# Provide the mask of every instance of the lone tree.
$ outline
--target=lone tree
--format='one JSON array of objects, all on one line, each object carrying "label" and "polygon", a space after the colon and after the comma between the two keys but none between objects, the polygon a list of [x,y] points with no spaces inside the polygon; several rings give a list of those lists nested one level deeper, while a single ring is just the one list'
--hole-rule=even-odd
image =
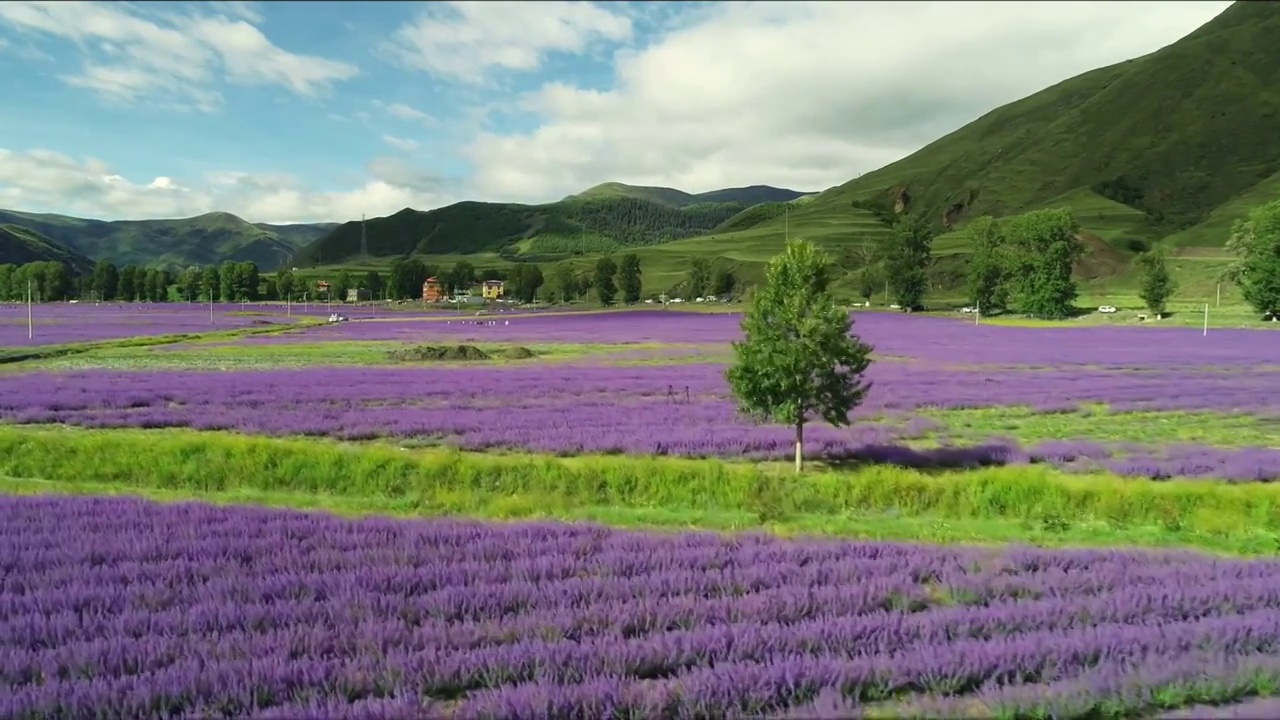
[{"label": "lone tree", "polygon": [[909,312],[923,309],[925,296],[928,289],[928,278],[927,271],[933,260],[932,251],[933,232],[928,226],[916,218],[902,217],[894,225],[891,233],[884,241],[878,255],[884,258],[884,269],[890,292],[896,303]]},{"label": "lone tree", "polygon": [[972,221],[966,229],[972,252],[968,261],[968,287],[969,301],[984,314],[992,314],[1004,311],[1007,307],[1008,297],[1006,282],[1007,264],[1005,239],[1001,225],[991,216],[983,216]]},{"label": "lone tree", "polygon": [[712,294],[723,299],[725,299],[732,295],[737,285],[737,278],[732,269],[728,267],[720,267],[714,273],[711,286]]},{"label": "lone tree", "polygon": [[1167,300],[1177,291],[1177,283],[1170,275],[1162,252],[1157,250],[1142,254],[1138,259],[1141,269],[1139,295],[1150,312],[1154,313],[1159,320],[1166,312]]},{"label": "lone tree", "polygon": [[641,298],[642,280],[641,262],[638,255],[631,253],[624,256],[621,261],[618,273],[620,287],[624,302],[630,304],[637,302]]},{"label": "lone tree", "polygon": [[864,303],[869,307],[871,298],[882,285],[883,281],[880,271],[872,267],[868,267],[862,271],[859,280],[858,295],[863,298]]},{"label": "lone tree", "polygon": [[596,262],[593,284],[597,296],[601,304],[606,306],[612,304],[617,294],[617,288],[614,278],[618,268],[612,259],[607,257],[602,257]]},{"label": "lone tree", "polygon": [[712,279],[712,272],[710,262],[705,258],[697,258],[692,261],[686,287],[686,300],[693,300],[706,294]]},{"label": "lone tree", "polygon": [[1280,320],[1280,200],[1254,208],[1250,213],[1247,220],[1237,222],[1226,248],[1238,257],[1228,269],[1225,278],[1237,284],[1244,298],[1258,312],[1274,321]]},{"label": "lone tree", "polygon": [[753,296],[742,323],[745,339],[733,344],[737,361],[725,373],[741,411],[766,421],[785,423],[795,428],[795,469],[800,473],[803,462],[803,432],[806,421],[817,416],[835,426],[849,425],[848,413],[862,402],[870,386],[861,377],[869,366],[871,347],[851,333],[853,322],[849,313],[837,306],[827,290],[829,257],[814,245],[804,240],[789,241],[782,254],[770,261],[764,287]]}]

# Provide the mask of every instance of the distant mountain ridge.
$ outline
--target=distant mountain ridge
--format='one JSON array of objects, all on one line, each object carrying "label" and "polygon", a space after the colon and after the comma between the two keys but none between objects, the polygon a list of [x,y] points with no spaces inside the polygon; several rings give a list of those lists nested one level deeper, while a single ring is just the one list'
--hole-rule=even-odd
[{"label": "distant mountain ridge", "polygon": [[[280,225],[248,222],[230,213],[218,212],[182,219],[104,221],[53,214],[40,214],[0,209],[0,224],[24,229],[71,253],[94,261],[105,259],[117,264],[177,268],[233,261],[252,261],[265,270],[283,266],[297,249],[337,227],[335,223]],[[58,251],[36,254],[31,261],[57,259]]]},{"label": "distant mountain ridge", "polygon": [[358,257],[364,247],[372,258],[420,255],[495,253],[509,260],[553,261],[590,253],[609,253],[628,248],[650,246],[708,233],[731,221],[746,222],[757,215],[743,215],[751,208],[784,204],[808,197],[811,193],[767,186],[733,188],[693,194],[671,188],[605,183],[555,202],[539,205],[466,201],[424,212],[407,208],[389,216],[345,223],[297,253],[298,263],[316,265],[339,263]]}]

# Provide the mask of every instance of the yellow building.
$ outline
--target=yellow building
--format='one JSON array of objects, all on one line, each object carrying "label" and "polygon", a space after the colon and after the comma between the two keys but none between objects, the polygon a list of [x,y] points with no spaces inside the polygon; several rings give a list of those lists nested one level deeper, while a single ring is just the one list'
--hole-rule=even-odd
[{"label": "yellow building", "polygon": [[504,282],[499,280],[487,280],[482,283],[482,295],[485,300],[495,300],[503,297],[504,291]]}]

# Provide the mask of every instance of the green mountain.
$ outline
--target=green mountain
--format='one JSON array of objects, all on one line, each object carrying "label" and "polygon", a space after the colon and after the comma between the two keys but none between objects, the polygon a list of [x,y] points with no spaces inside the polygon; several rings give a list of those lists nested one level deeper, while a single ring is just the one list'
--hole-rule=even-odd
[{"label": "green mountain", "polygon": [[701,203],[737,203],[748,206],[764,203],[789,202],[809,194],[792,190],[759,185],[746,187],[716,190],[698,194],[690,194],[676,189],[663,187],[634,186],[621,183],[610,182],[598,185],[576,195],[568,196],[565,200],[597,198],[632,198],[680,208]]},{"label": "green mountain", "polygon": [[35,262],[57,261],[68,265],[78,273],[88,272],[93,266],[92,260],[60,245],[49,238],[22,226],[6,224],[0,224],[0,264],[12,264],[19,265]]},{"label": "green mountain", "polygon": [[1002,216],[1051,205],[1073,206],[1084,228],[1123,250],[1168,237],[1178,245],[1221,246],[1231,221],[1247,210],[1249,204],[1233,202],[1247,194],[1273,198],[1280,185],[1280,87],[1273,82],[1280,72],[1280,2],[1238,2],[1187,37],[1147,56],[1091,71],[997,109],[903,159],[823,193],[815,203],[898,210],[921,215],[947,230],[983,214]]},{"label": "green mountain", "polygon": [[288,225],[253,224],[228,213],[216,212],[185,219],[105,221],[50,214],[38,214],[0,209],[0,223],[23,228],[83,256],[96,260],[107,259],[121,265],[131,264],[177,268],[218,263],[225,261],[253,261],[265,270],[283,266],[296,250],[332,230],[336,225],[331,223]]},{"label": "green mountain", "polygon": [[1214,293],[1222,248],[1232,224],[1254,205],[1280,197],[1280,88],[1270,81],[1280,73],[1280,2],[1238,2],[1184,39],[1147,56],[1086,73],[996,109],[895,163],[823,192],[789,202],[756,204],[702,235],[641,249],[647,291],[665,291],[683,281],[694,259],[731,264],[746,282],[759,282],[769,259],[781,250],[785,236],[805,237],[822,245],[848,271],[836,280],[839,291],[852,295],[858,286],[859,248],[884,236],[897,215],[908,212],[928,219],[941,234],[933,244],[939,260],[930,270],[932,286],[946,293],[963,284],[967,247],[962,228],[967,221],[985,214],[1003,216],[1045,207],[1071,207],[1082,226],[1081,239],[1089,252],[1077,266],[1077,278],[1109,288],[1129,288],[1135,276],[1130,270],[1135,251],[1155,245],[1208,247],[1191,261],[1173,263],[1185,293]]},{"label": "green mountain", "polygon": [[762,186],[715,191],[695,195],[668,188],[651,188],[608,183],[554,203],[539,205],[463,202],[429,211],[419,211],[407,208],[391,216],[344,224],[298,253],[294,264],[326,265],[351,260],[366,252],[369,257],[390,257],[408,254],[435,255],[489,253],[511,260],[552,261],[590,253],[610,253],[626,248],[651,246],[708,233],[758,203],[800,199],[806,193]]}]

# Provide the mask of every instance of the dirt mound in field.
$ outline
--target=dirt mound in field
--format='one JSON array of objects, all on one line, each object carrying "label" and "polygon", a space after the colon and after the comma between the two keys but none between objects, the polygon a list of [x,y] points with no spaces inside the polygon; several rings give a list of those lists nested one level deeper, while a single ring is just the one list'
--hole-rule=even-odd
[{"label": "dirt mound in field", "polygon": [[417,362],[432,361],[443,362],[466,361],[480,361],[492,359],[490,355],[477,347],[469,345],[445,346],[422,345],[414,347],[394,350],[389,353],[390,360],[401,362]]},{"label": "dirt mound in field", "polygon": [[495,355],[503,359],[518,360],[528,359],[536,357],[536,353],[525,347],[517,346],[504,348],[494,354],[486,352],[477,347],[469,345],[443,346],[429,345],[423,345],[395,350],[388,352],[388,357],[394,362],[460,362],[493,360]]}]

